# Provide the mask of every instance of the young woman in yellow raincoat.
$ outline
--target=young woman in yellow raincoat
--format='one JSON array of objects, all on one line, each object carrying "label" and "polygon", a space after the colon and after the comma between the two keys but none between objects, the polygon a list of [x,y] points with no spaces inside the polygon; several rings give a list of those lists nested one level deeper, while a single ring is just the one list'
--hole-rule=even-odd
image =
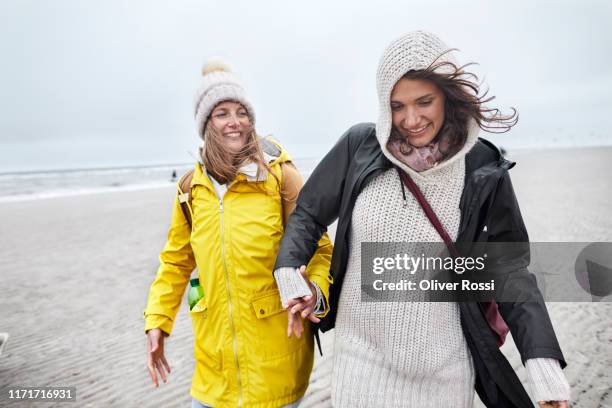
[{"label": "young woman in yellow raincoat", "polygon": [[[187,192],[180,189],[174,204],[168,239],[160,257],[160,267],[150,289],[145,315],[148,350],[148,368],[154,384],[158,385],[158,375],[165,381],[170,368],[163,351],[164,337],[170,335],[184,292],[193,270],[197,267],[198,278],[204,294],[190,311],[193,326],[195,366],[191,390],[192,407],[267,407],[296,406],[307,387],[313,362],[314,346],[309,324],[305,324],[303,335],[290,337],[287,333],[288,317],[284,310],[272,272],[280,242],[288,216],[293,211],[302,180],[286,151],[273,141],[257,137],[254,128],[255,114],[243,88],[228,67],[220,61],[211,61],[204,67],[202,84],[195,98],[195,116],[199,134],[204,140],[200,162],[195,166]],[[311,295],[306,297],[313,312],[309,317],[314,322],[325,315],[330,282],[329,267],[332,249],[329,239],[325,236],[319,241],[316,255],[302,273],[307,277]],[[188,217],[181,206],[181,201],[189,203]]]}]

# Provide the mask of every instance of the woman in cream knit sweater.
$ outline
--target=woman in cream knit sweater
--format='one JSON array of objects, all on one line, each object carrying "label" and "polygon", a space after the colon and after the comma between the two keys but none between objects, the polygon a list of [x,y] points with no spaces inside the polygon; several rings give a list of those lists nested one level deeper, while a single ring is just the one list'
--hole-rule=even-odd
[{"label": "woman in cream knit sweater", "polygon": [[[334,279],[329,298],[331,311],[318,326],[322,331],[336,328],[331,401],[339,407],[472,407],[475,389],[486,405],[492,407],[527,407],[533,404],[508,362],[498,349],[495,337],[476,302],[362,302],[361,244],[366,242],[411,243],[444,241],[416,199],[403,186],[401,172],[408,174],[421,191],[450,237],[454,242],[527,242],[528,238],[508,173],[513,164],[504,159],[493,145],[478,137],[479,131],[507,131],[516,123],[516,113],[505,115],[484,105],[492,99],[480,94],[476,78],[457,64],[450,49],[435,35],[417,30],[391,42],[382,56],[377,75],[379,118],[376,124],[360,124],[349,129],[313,172],[299,197],[296,210],[289,221],[275,266],[275,275],[284,304],[289,306],[290,321],[311,316],[312,306],[295,295],[301,276],[296,269],[306,264],[314,252],[318,238],[333,221],[338,221],[331,271]],[[541,406],[567,406],[569,387],[562,370],[565,363],[539,290],[532,284],[522,293],[529,297],[529,302],[499,303],[499,310],[509,327],[527,370],[532,396]],[[511,259],[501,258],[492,266],[509,270],[517,277],[527,276],[528,252]]]}]

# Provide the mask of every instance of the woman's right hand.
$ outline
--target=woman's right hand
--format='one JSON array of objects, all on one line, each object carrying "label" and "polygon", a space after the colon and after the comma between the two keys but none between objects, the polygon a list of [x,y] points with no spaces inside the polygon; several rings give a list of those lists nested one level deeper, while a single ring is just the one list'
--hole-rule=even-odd
[{"label": "woman's right hand", "polygon": [[288,320],[288,329],[287,334],[290,338],[293,332],[299,339],[304,329],[303,326],[302,319],[307,319],[315,323],[319,323],[320,319],[315,316],[313,312],[317,301],[317,292],[309,278],[306,271],[306,266],[302,265],[299,269],[299,272],[307,283],[312,295],[299,298],[290,299],[287,304]]},{"label": "woman's right hand", "polygon": [[164,333],[158,328],[147,331],[147,364],[151,378],[156,388],[159,384],[156,369],[165,384],[167,382],[165,370],[169,375],[170,371],[170,367],[164,355]]}]

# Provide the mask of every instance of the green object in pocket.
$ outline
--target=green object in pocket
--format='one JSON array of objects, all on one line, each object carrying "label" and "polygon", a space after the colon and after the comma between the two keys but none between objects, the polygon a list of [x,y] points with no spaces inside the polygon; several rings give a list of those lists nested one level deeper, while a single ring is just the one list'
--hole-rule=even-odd
[{"label": "green object in pocket", "polygon": [[199,278],[195,278],[190,280],[190,285],[188,293],[188,301],[189,309],[192,310],[193,308],[204,295],[203,289],[200,284]]}]

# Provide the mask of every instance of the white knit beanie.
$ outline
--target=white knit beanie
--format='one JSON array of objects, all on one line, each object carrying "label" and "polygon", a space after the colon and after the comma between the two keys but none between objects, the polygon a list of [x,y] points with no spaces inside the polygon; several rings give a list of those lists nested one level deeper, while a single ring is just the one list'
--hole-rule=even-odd
[{"label": "white knit beanie", "polygon": [[255,121],[255,114],[252,105],[248,99],[244,88],[235,75],[228,64],[218,57],[213,57],[203,66],[202,71],[203,79],[194,99],[195,118],[198,134],[202,139],[204,136],[204,129],[208,118],[215,106],[224,101],[235,101],[241,103],[247,111],[252,124],[254,125]]},{"label": "white knit beanie", "polygon": [[[391,133],[392,125],[392,114],[390,104],[391,93],[397,81],[401,79],[403,75],[412,70],[423,70],[433,65],[449,62],[457,66],[457,62],[452,54],[452,50],[435,35],[424,31],[413,31],[391,42],[384,52],[380,60],[377,73],[377,87],[379,102],[379,115],[376,127],[376,134],[383,153],[394,163],[402,168],[407,167],[391,154],[387,148],[387,143]],[[478,131],[478,126],[474,120],[470,120],[468,133],[467,148],[471,147],[476,142]],[[435,69],[436,72],[447,73],[453,72],[453,68],[448,65],[444,65]]]}]

